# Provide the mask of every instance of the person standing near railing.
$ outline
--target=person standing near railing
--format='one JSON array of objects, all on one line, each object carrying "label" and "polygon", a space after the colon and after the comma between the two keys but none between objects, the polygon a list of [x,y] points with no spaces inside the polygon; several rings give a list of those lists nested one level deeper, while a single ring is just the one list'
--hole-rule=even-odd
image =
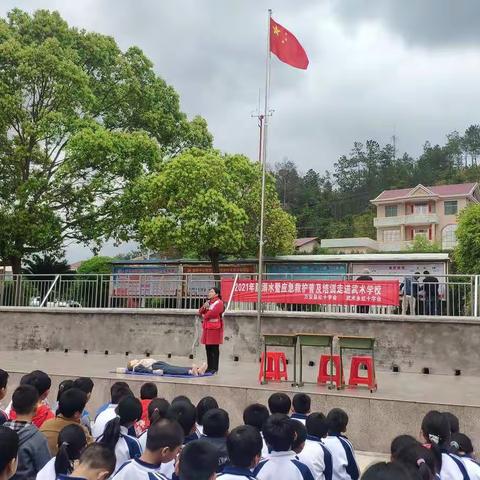
[{"label": "person standing near railing", "polygon": [[439,282],[437,278],[430,274],[427,270],[423,272],[425,276],[423,280],[423,286],[425,306],[425,315],[437,315],[439,292]]},{"label": "person standing near railing", "polygon": [[222,315],[224,311],[224,304],[221,298],[220,291],[218,287],[212,287],[208,293],[208,299],[200,309],[199,312],[202,318],[202,332],[201,343],[205,345],[207,360],[207,372],[216,373],[219,368],[219,345],[223,343],[224,328]]},{"label": "person standing near railing", "polygon": [[407,307],[409,310],[409,315],[416,315],[416,308],[419,290],[419,284],[418,284],[420,273],[416,271],[413,276],[406,276],[400,286],[400,289],[402,297],[402,315],[407,315]]}]

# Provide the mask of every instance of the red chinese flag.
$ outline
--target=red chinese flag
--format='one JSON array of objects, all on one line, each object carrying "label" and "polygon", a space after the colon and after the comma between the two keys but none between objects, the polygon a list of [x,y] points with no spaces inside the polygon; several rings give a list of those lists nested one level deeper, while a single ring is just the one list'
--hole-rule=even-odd
[{"label": "red chinese flag", "polygon": [[281,61],[290,65],[291,66],[302,69],[307,69],[309,62],[306,52],[295,36],[290,32],[272,19],[270,19],[270,51],[276,55]]}]

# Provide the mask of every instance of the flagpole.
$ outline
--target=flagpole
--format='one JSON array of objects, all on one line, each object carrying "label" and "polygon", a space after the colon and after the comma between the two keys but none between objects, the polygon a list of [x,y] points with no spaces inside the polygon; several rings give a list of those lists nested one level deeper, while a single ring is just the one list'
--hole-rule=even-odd
[{"label": "flagpole", "polygon": [[261,167],[262,171],[261,190],[260,221],[260,229],[258,257],[258,280],[257,285],[258,289],[257,296],[257,340],[258,356],[260,357],[262,346],[262,296],[263,274],[264,229],[265,203],[266,166],[267,162],[267,149],[268,127],[269,107],[270,85],[270,71],[271,63],[270,40],[271,22],[272,10],[269,8],[267,18],[267,41],[266,64],[265,90],[263,136],[263,142],[261,154]]}]

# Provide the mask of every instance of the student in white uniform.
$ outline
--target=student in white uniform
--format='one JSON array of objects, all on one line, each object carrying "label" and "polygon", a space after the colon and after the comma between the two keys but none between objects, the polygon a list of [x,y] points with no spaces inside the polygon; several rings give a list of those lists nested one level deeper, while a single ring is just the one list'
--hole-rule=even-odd
[{"label": "student in white uniform", "polygon": [[228,466],[224,467],[223,472],[217,475],[217,478],[223,480],[256,480],[251,471],[258,465],[261,458],[261,453],[263,442],[260,434],[256,428],[248,425],[244,425],[236,428],[231,431],[227,438],[227,446],[230,462]]},{"label": "student in white uniform", "polygon": [[78,464],[70,475],[59,474],[56,480],[71,480],[75,479],[80,480],[105,480],[111,476],[115,468],[116,459],[113,451],[103,445],[96,443],[92,443],[82,452]]},{"label": "student in white uniform", "polygon": [[184,447],[181,452],[179,458],[176,468],[176,475],[179,480],[214,480],[216,477],[216,471],[218,463],[218,453],[214,446],[208,443],[198,440],[194,440]]},{"label": "student in white uniform", "polygon": [[476,480],[480,478],[480,465],[477,461],[474,455],[474,448],[470,438],[466,435],[462,433],[456,433],[452,434],[451,441],[451,446],[454,453],[462,459],[465,465],[467,472],[472,480],[474,479]]},{"label": "student in white uniform", "polygon": [[117,460],[116,465],[115,472],[127,461],[131,459],[140,457],[142,452],[140,444],[137,438],[128,435],[128,429],[137,421],[141,418],[142,412],[142,406],[140,400],[131,396],[127,396],[121,400],[116,410],[117,416],[108,422],[103,433],[97,441],[111,449],[115,454]]},{"label": "student in white uniform", "polygon": [[299,421],[305,425],[307,417],[310,413],[311,405],[311,399],[309,395],[302,393],[297,393],[292,400],[292,413],[291,418]]},{"label": "student in white uniform", "polygon": [[328,423],[325,415],[319,412],[314,412],[309,415],[306,421],[307,437],[303,451],[299,454],[299,459],[306,464],[309,465],[315,480],[332,480],[332,456],[327,447],[323,443],[323,439],[328,435]]},{"label": "student in white uniform", "polygon": [[284,393],[280,392],[276,392],[271,395],[268,400],[268,406],[271,414],[280,414],[289,415],[291,412],[291,401],[289,397]]},{"label": "student in white uniform", "polygon": [[437,472],[437,468],[434,455],[431,449],[427,449],[418,442],[415,444],[411,444],[401,449],[396,454],[395,461],[404,465],[413,475],[421,480],[435,480]]},{"label": "student in white uniform", "polygon": [[348,416],[346,412],[338,408],[334,408],[327,414],[327,421],[329,429],[329,433],[323,442],[331,453],[332,457],[332,480],[358,480],[359,476],[359,469],[355,458],[353,446],[345,435],[348,423]]},{"label": "student in white uniform", "polygon": [[262,453],[262,460],[267,458],[269,453],[267,445],[263,436],[262,428],[265,422],[270,415],[269,410],[264,405],[257,403],[250,405],[244,410],[243,415],[243,420],[245,425],[249,425],[257,429],[261,436],[263,442]]},{"label": "student in white uniform", "polygon": [[[166,400],[162,398],[154,398],[150,403],[147,410],[150,426],[161,420],[165,419],[167,414],[168,408],[170,407],[170,403]],[[146,446],[147,436],[148,429],[142,433],[138,439],[142,448],[142,451],[145,451]]]},{"label": "student in white uniform", "polygon": [[146,449],[140,457],[129,460],[120,467],[114,477],[115,480],[150,480],[154,479],[169,480],[166,476],[161,473],[161,466],[172,461],[176,458],[180,451],[184,438],[183,430],[178,422],[169,420],[162,420],[150,426],[147,433]]},{"label": "student in white uniform", "polygon": [[100,412],[96,418],[92,430],[92,436],[96,441],[104,432],[106,424],[111,420],[116,417],[116,409],[119,403],[124,397],[129,396],[134,397],[133,393],[125,382],[115,382],[111,388],[111,403]]},{"label": "student in white uniform", "polygon": [[218,403],[215,398],[210,396],[206,396],[201,399],[198,403],[196,407],[197,416],[196,425],[196,432],[199,438],[203,435],[203,416],[210,410],[219,408]]},{"label": "student in white uniform", "polygon": [[431,448],[434,454],[441,455],[441,469],[439,475],[441,480],[471,480],[464,463],[460,458],[452,454],[450,444],[451,438],[450,425],[447,417],[438,411],[430,411],[425,416],[422,422],[421,429],[422,436],[425,440],[427,448]]},{"label": "student in white uniform", "polygon": [[64,427],[60,432],[58,438],[58,453],[37,473],[36,480],[55,480],[59,474],[70,475],[73,470],[75,461],[79,459],[82,452],[85,448],[87,444],[86,434],[84,428],[78,424],[71,424]]},{"label": "student in white uniform", "polygon": [[293,422],[288,416],[280,414],[273,414],[267,420],[264,425],[263,430],[264,436],[270,451],[269,457],[265,460],[261,461],[254,470],[254,476],[259,480],[313,480],[313,476],[309,468],[297,459],[295,453],[292,449],[295,438],[295,426]]}]

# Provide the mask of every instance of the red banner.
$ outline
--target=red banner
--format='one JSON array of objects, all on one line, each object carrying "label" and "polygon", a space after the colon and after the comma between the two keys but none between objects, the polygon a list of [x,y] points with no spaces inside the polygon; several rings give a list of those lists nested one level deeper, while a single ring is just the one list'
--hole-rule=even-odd
[{"label": "red banner", "polygon": [[[394,306],[399,306],[399,281],[353,281],[331,280],[267,280],[262,282],[262,301],[268,303],[301,304],[361,305]],[[249,302],[257,302],[258,285],[256,280],[237,280],[232,297],[232,301]],[[234,278],[221,280],[221,293],[224,301],[229,301],[234,283]]]}]

